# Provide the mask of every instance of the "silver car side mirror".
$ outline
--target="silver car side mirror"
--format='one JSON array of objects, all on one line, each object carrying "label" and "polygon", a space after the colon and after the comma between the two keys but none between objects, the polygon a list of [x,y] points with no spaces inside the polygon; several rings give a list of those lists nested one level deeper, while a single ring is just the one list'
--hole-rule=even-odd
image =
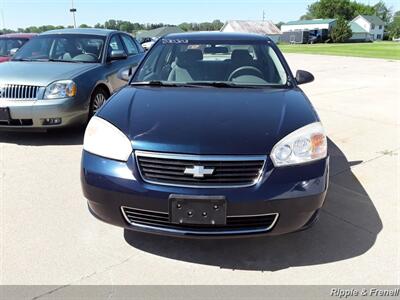
[{"label": "silver car side mirror", "polygon": [[19,49],[20,48],[13,48],[9,50],[9,52],[10,56],[14,56]]},{"label": "silver car side mirror", "polygon": [[133,73],[135,72],[136,68],[137,67],[130,67],[132,68],[128,68],[121,70],[118,74],[118,78],[121,80],[128,82],[130,79]]}]

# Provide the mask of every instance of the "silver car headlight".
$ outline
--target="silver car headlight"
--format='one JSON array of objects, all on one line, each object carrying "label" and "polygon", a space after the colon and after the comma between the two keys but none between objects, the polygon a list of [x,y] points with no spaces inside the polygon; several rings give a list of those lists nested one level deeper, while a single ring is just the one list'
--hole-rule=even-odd
[{"label": "silver car headlight", "polygon": [[319,122],[315,122],[296,130],[285,137],[274,146],[271,153],[271,158],[275,167],[278,167],[301,164],[325,158],[327,155],[327,139],[322,124]]},{"label": "silver car headlight", "polygon": [[104,119],[95,116],[91,118],[85,131],[83,147],[84,150],[93,154],[107,158],[126,162],[133,151],[131,143],[127,136],[116,127]]},{"label": "silver car headlight", "polygon": [[55,99],[73,97],[76,95],[77,91],[77,87],[74,81],[70,80],[60,80],[62,81],[57,81],[50,84],[46,89],[44,96],[45,99]]}]

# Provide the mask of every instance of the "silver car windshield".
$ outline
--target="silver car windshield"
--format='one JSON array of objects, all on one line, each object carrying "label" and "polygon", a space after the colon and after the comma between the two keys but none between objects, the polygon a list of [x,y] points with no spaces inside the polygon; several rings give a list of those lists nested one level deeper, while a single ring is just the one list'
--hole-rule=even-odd
[{"label": "silver car windshield", "polygon": [[228,86],[281,86],[287,84],[287,74],[278,56],[272,47],[265,41],[246,42],[240,41],[206,42],[201,41],[171,40],[162,39],[153,47],[133,79],[131,84],[157,81],[166,84],[189,84],[206,85],[218,83],[221,88],[221,82]]},{"label": "silver car windshield", "polygon": [[51,35],[39,36],[30,40],[17,53],[12,60],[21,61],[54,61],[77,62],[95,63],[101,61],[105,39],[104,37],[100,36],[69,34],[71,35]]}]

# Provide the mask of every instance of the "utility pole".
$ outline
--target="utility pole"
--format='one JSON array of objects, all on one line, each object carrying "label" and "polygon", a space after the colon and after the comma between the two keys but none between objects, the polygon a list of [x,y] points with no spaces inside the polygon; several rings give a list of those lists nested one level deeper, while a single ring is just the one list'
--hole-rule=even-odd
[{"label": "utility pole", "polygon": [[263,23],[265,20],[265,11],[263,8],[262,17]]},{"label": "utility pole", "polygon": [[76,18],[75,14],[77,10],[76,9],[75,7],[74,9],[74,0],[71,0],[72,8],[71,6],[70,12],[71,12],[73,16],[74,28],[76,28]]},{"label": "utility pole", "polygon": [[5,3],[4,0],[1,3],[1,17],[2,25],[2,29],[5,29],[6,27],[5,21],[4,10]]},{"label": "utility pole", "polygon": [[5,24],[4,9],[2,7],[1,12],[2,25],[2,29],[5,29],[6,25]]}]

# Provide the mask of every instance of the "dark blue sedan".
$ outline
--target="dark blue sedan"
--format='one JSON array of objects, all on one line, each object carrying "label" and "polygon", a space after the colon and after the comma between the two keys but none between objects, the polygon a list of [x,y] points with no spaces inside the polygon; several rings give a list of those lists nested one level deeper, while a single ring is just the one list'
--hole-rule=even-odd
[{"label": "dark blue sedan", "polygon": [[89,123],[85,133],[81,175],[82,187],[91,212],[101,220],[128,229],[176,236],[240,236],[245,235],[280,234],[306,229],[314,223],[323,204],[328,185],[327,139],[317,114],[306,96],[297,85],[313,81],[313,76],[305,71],[299,71],[293,76],[281,52],[269,38],[260,35],[215,33],[170,34],[159,39],[143,59],[126,87],[110,98]]}]

